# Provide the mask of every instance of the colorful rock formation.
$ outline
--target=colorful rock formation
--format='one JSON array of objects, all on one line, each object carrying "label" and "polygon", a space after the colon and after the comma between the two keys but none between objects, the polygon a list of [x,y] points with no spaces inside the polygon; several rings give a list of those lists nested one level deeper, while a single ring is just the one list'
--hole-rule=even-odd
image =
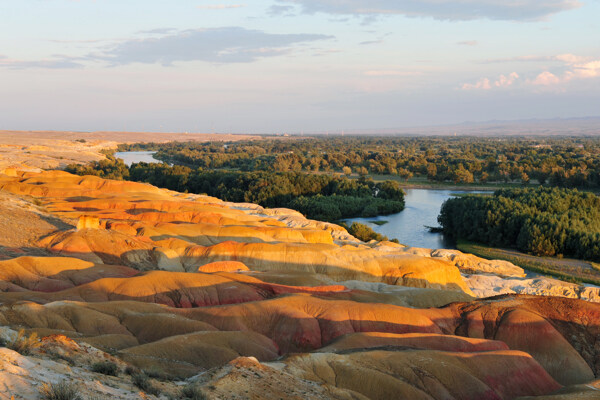
[{"label": "colorful rock formation", "polygon": [[[249,204],[231,204],[210,197],[172,192],[144,184],[80,177],[56,171],[33,173],[12,170],[0,176],[0,192],[35,205],[36,215],[55,222],[55,230],[39,236],[35,249],[37,256],[12,257],[0,262],[0,313],[1,337],[10,346],[18,329],[44,337],[43,345],[27,356],[2,348],[1,354],[14,368],[2,360],[0,380],[11,396],[21,390],[31,399],[44,377],[37,368],[56,381],[61,377],[75,380],[75,373],[94,383],[81,386],[87,397],[95,394],[125,399],[131,397],[131,380],[122,375],[127,366],[157,373],[167,380],[153,383],[165,394],[177,398],[181,386],[168,380],[187,379],[209,398],[420,399],[510,399],[522,396],[550,395],[558,390],[588,393],[582,386],[600,377],[600,304],[574,299],[513,294],[475,300],[483,289],[468,282],[483,282],[487,279],[525,282],[524,271],[512,264],[485,260],[458,252],[409,248],[389,243],[363,243],[349,236],[342,227],[308,220],[290,210],[268,210]],[[121,376],[99,379],[91,365],[105,358],[120,367]],[[70,360],[71,371],[55,360],[57,356]]]}]

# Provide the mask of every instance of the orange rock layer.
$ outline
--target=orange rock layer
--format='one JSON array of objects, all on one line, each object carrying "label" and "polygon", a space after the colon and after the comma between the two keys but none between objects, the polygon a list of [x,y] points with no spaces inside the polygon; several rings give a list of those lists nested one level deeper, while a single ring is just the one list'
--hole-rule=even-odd
[{"label": "orange rock layer", "polygon": [[[145,369],[159,368],[175,377],[188,377],[203,372],[200,379],[216,398],[234,395],[257,398],[239,391],[244,387],[260,387],[262,397],[313,398],[506,399],[549,394],[565,386],[590,382],[600,375],[600,305],[571,299],[514,295],[474,300],[457,267],[449,261],[404,251],[399,247],[340,239],[340,229],[305,220],[296,228],[299,217],[284,210],[268,211],[249,205],[234,206],[209,197],[175,193],[144,184],[80,177],[55,171],[36,174],[15,171],[0,176],[0,189],[19,195],[35,197],[47,213],[79,229],[61,229],[39,240],[39,246],[56,257],[21,257],[0,262],[0,325],[37,332],[43,336],[59,334],[118,355],[118,359]],[[348,289],[391,285],[398,290],[379,291]],[[65,339],[63,345],[75,352],[79,347]],[[59,347],[57,336],[47,342]]]}]

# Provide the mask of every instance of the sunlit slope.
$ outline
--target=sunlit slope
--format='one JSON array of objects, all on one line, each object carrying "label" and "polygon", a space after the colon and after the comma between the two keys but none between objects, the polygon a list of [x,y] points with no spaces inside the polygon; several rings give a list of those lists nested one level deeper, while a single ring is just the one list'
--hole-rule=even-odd
[{"label": "sunlit slope", "polygon": [[[288,209],[268,210],[255,205],[227,203],[211,197],[172,192],[144,184],[81,177],[55,171],[36,173],[13,172],[0,175],[0,191],[29,204],[39,219],[52,222],[55,229],[40,236],[32,246],[38,256],[11,257],[0,262],[0,326],[0,335],[11,337],[19,329],[45,337],[42,349],[27,357],[7,350],[4,358],[24,366],[43,360],[39,365],[51,376],[76,378],[73,371],[91,381],[105,379],[91,374],[89,354],[133,366],[174,379],[189,378],[204,388],[209,398],[277,396],[285,398],[383,399],[402,394],[408,398],[439,399],[501,399],[549,394],[563,386],[588,383],[599,377],[600,304],[572,299],[515,295],[476,300],[468,284],[477,276],[516,281],[523,279],[524,271],[512,264],[484,260],[454,251],[410,248],[388,242],[361,243],[337,225],[308,220]],[[6,387],[28,391],[41,377],[6,367],[0,375]],[[82,389],[108,394],[112,385],[130,390],[114,391],[113,398],[131,398],[129,378],[116,377],[105,385]],[[71,360],[73,370],[62,369],[50,356],[54,350]],[[155,384],[176,397],[178,386],[168,380]]]}]

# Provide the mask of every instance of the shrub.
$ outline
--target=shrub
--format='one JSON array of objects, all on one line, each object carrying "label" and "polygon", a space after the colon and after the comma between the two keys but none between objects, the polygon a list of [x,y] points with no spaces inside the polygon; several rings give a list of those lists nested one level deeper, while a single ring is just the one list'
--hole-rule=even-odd
[{"label": "shrub", "polygon": [[44,383],[41,388],[40,391],[43,400],[82,400],[78,392],[76,385],[64,381],[54,384]]},{"label": "shrub", "polygon": [[151,384],[148,376],[143,372],[136,372],[132,374],[131,373],[132,383],[141,390],[147,393],[151,394],[156,395],[160,394],[160,390]]},{"label": "shrub", "polygon": [[117,365],[113,362],[109,361],[104,361],[102,362],[98,362],[93,364],[91,368],[92,372],[100,373],[105,375],[116,376],[118,375],[119,369]]},{"label": "shrub", "polygon": [[348,231],[352,235],[358,239],[365,242],[369,242],[371,240],[383,241],[388,239],[387,237],[377,233],[370,228],[366,225],[357,222],[353,222]]},{"label": "shrub", "polygon": [[36,333],[35,332],[28,336],[26,336],[25,332],[22,328],[18,333],[17,337],[14,341],[6,343],[6,347],[7,347],[23,355],[27,355],[31,353],[33,349],[40,347],[41,343]]},{"label": "shrub", "polygon": [[189,384],[182,389],[180,393],[180,397],[183,399],[199,400],[203,400],[208,399],[206,395],[199,387],[192,384]]},{"label": "shrub", "polygon": [[126,374],[131,376],[135,374],[140,373],[140,371],[137,367],[130,365],[129,365],[125,368],[125,372]]}]

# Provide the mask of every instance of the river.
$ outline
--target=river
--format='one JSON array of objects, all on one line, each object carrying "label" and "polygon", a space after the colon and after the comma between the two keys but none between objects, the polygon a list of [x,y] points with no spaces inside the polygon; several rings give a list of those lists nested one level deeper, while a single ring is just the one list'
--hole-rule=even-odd
[{"label": "river", "polygon": [[113,155],[117,158],[122,159],[127,166],[131,166],[134,163],[142,162],[149,163],[159,163],[163,162],[152,157],[157,151],[131,151],[129,152],[117,152]]},{"label": "river", "polygon": [[[454,244],[441,233],[431,233],[425,226],[438,227],[437,217],[444,201],[458,193],[482,193],[474,191],[421,189],[404,189],[406,206],[402,212],[390,215],[367,218],[356,218],[347,220],[348,223],[359,222],[369,226],[375,231],[386,236],[391,239],[396,238],[401,243],[412,247],[437,248],[454,248]],[[370,221],[389,221],[381,226]]]}]

